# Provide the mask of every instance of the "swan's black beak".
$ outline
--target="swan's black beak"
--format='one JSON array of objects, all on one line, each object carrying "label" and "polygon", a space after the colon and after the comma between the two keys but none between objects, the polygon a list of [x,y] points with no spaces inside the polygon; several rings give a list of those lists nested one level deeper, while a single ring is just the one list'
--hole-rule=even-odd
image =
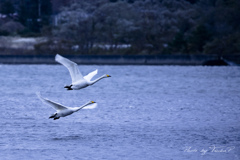
[{"label": "swan's black beak", "polygon": [[112,77],[109,75],[107,75],[107,77]]}]

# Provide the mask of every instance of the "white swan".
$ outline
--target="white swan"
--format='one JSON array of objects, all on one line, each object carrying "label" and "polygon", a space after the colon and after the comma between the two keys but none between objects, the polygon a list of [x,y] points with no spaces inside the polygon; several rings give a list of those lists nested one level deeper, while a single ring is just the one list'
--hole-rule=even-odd
[{"label": "white swan", "polygon": [[[36,93],[39,99],[43,102],[49,105],[54,108],[57,112],[56,112],[49,117],[49,118],[53,118],[55,120],[61,118],[59,117],[64,117],[70,115],[75,112],[80,111],[78,110],[85,108],[83,107],[90,109],[96,108],[97,104],[97,103],[93,101],[91,101],[79,107],[67,107],[60,104],[47,99],[42,97],[38,91],[37,93]],[[95,103],[96,105],[92,106],[90,105],[92,104]],[[89,107],[87,106],[91,106]]]},{"label": "white swan", "polygon": [[86,87],[92,85],[103,78],[112,77],[109,75],[105,74],[102,76],[92,81],[91,80],[93,77],[94,76],[97,74],[98,70],[96,70],[83,77],[81,73],[78,68],[77,64],[73,62],[68,59],[63,57],[58,54],[55,57],[55,61],[56,61],[63,65],[67,68],[70,73],[71,78],[72,80],[72,84],[68,86],[63,87],[68,89],[66,90],[78,90]]}]

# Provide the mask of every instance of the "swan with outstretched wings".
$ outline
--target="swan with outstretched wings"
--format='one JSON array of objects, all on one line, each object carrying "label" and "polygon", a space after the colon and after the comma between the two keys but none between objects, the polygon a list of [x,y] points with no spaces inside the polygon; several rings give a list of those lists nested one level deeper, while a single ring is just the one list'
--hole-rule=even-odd
[{"label": "swan with outstretched wings", "polygon": [[58,54],[55,57],[55,61],[59,62],[61,64],[67,68],[70,74],[72,81],[71,85],[63,87],[66,88],[68,90],[78,90],[86,87],[92,85],[98,81],[104,78],[111,77],[110,75],[106,74],[105,74],[98,78],[94,80],[90,80],[97,74],[98,70],[97,69],[94,71],[85,76],[83,76],[81,72],[79,70],[78,65],[74,62],[73,62],[66,58]]},{"label": "swan with outstretched wings", "polygon": [[93,101],[90,101],[83,105],[79,107],[69,107],[63,106],[63,105],[42,97],[38,91],[36,94],[40,100],[50,106],[56,110],[57,111],[48,118],[53,118],[55,120],[61,118],[59,117],[64,117],[72,114],[73,113],[78,111],[84,108],[87,109],[92,109],[96,107],[97,107],[97,103]]}]

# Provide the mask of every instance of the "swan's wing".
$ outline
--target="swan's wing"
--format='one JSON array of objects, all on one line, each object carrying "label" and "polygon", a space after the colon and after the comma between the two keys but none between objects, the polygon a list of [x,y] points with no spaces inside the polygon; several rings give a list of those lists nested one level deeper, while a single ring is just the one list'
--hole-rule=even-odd
[{"label": "swan's wing", "polygon": [[81,109],[92,109],[96,108],[98,104],[97,103],[93,103],[93,104],[88,105]]},{"label": "swan's wing", "polygon": [[36,94],[41,101],[49,105],[55,109],[56,110],[61,110],[68,109],[68,108],[58,103],[54,102],[42,97],[38,91]]},{"label": "swan's wing", "polygon": [[84,78],[83,77],[81,73],[78,68],[77,64],[73,62],[68,59],[63,57],[58,54],[55,57],[55,61],[56,61],[63,65],[67,68],[70,73],[71,79],[72,79],[72,83],[73,83],[79,80],[80,79]]},{"label": "swan's wing", "polygon": [[83,77],[85,79],[88,81],[90,81],[98,72],[97,68],[96,70]]}]

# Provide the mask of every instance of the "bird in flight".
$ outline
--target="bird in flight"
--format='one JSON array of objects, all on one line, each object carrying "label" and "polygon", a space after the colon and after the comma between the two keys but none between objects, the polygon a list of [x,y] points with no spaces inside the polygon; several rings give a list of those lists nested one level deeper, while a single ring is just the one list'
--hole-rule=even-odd
[{"label": "bird in flight", "polygon": [[39,92],[37,93],[36,94],[41,101],[47,104],[52,107],[57,111],[48,118],[53,118],[55,120],[61,118],[59,117],[64,117],[72,114],[73,113],[78,111],[84,108],[87,109],[91,109],[96,108],[97,104],[96,102],[92,101],[90,101],[83,105],[79,107],[69,107],[63,106],[63,105],[52,101],[48,99],[42,97]]},{"label": "bird in flight", "polygon": [[55,61],[56,61],[65,66],[68,70],[70,74],[72,81],[71,85],[68,85],[63,88],[66,88],[68,90],[78,90],[86,87],[92,85],[98,81],[104,78],[111,77],[110,75],[106,74],[105,74],[98,78],[94,80],[90,80],[97,74],[98,70],[97,69],[94,71],[85,76],[84,77],[80,71],[79,72],[78,65],[74,62],[73,62],[66,58],[58,54],[55,57]]}]

